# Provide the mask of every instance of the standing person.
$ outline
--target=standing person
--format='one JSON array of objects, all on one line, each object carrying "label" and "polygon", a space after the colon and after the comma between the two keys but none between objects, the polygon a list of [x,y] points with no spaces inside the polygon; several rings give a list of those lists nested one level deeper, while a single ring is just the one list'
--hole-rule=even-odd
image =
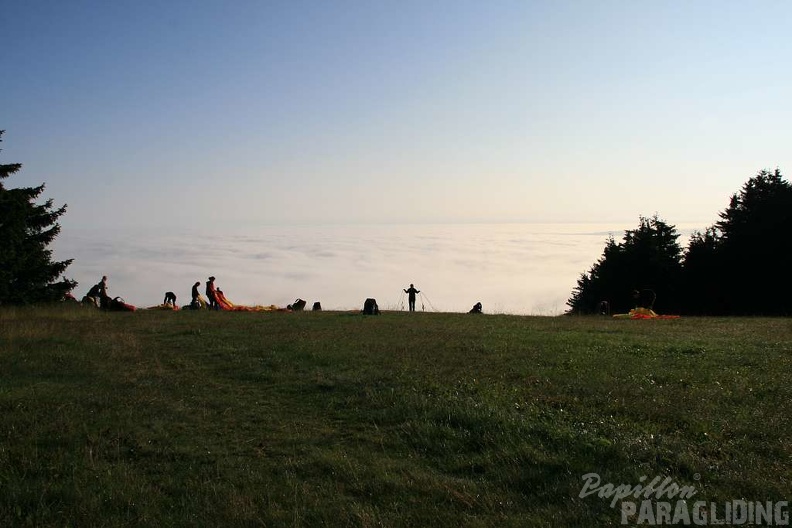
[{"label": "standing person", "polygon": [[215,279],[215,276],[210,276],[208,281],[206,283],[206,293],[208,300],[210,309],[218,309],[219,307],[217,302],[216,293],[216,288],[214,283]]},{"label": "standing person", "polygon": [[191,293],[192,297],[190,305],[192,309],[197,309],[201,308],[199,288],[200,284],[200,281],[197,281],[192,287]]},{"label": "standing person", "polygon": [[414,312],[415,310],[416,294],[420,293],[420,291],[416,289],[413,284],[410,284],[410,289],[404,289],[404,292],[408,294],[409,310],[410,312]]}]

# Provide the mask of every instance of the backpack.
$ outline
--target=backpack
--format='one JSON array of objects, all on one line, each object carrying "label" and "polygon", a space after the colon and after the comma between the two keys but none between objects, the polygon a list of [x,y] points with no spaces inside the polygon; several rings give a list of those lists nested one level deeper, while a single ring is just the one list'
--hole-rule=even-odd
[{"label": "backpack", "polygon": [[363,310],[363,314],[368,315],[379,315],[380,313],[376,300],[372,298],[365,299]]}]

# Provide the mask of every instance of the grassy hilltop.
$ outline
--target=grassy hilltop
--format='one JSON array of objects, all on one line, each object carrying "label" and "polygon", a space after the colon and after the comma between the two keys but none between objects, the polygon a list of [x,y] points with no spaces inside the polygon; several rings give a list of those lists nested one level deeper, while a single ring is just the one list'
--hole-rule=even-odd
[{"label": "grassy hilltop", "polygon": [[640,477],[669,476],[679,485],[695,485],[698,500],[791,500],[792,324],[789,319],[685,318],[669,321],[628,321],[594,317],[532,317],[389,312],[377,318],[348,313],[239,313],[169,312],[105,313],[82,309],[3,309],[0,319],[0,526],[598,526],[620,524],[619,511],[597,495],[579,498],[584,473],[600,473],[603,482],[638,484]]}]

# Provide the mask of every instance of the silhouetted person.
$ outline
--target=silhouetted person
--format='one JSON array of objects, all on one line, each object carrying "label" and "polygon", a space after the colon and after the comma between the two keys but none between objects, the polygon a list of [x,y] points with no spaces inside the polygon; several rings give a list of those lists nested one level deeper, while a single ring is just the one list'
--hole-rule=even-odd
[{"label": "silhouetted person", "polygon": [[198,309],[201,307],[200,300],[200,295],[199,291],[200,281],[198,281],[192,286],[191,295],[192,296],[191,303],[191,309]]},{"label": "silhouetted person", "polygon": [[165,293],[165,295],[163,303],[164,305],[168,305],[169,304],[175,307],[176,305],[177,300],[176,296],[174,292],[169,291]]},{"label": "silhouetted person", "polygon": [[107,276],[103,276],[100,282],[93,286],[88,292],[87,296],[92,298],[96,300],[97,304],[102,308],[108,308],[110,299],[107,293]]},{"label": "silhouetted person", "polygon": [[218,309],[219,307],[217,300],[215,283],[214,285],[215,277],[211,275],[206,283],[206,293],[210,309]]},{"label": "silhouetted person", "polygon": [[414,312],[415,310],[416,294],[420,293],[420,291],[416,289],[413,284],[410,284],[410,289],[404,289],[404,292],[408,294],[409,311]]},{"label": "silhouetted person", "polygon": [[482,306],[481,302],[477,302],[473,307],[468,313],[475,314],[479,314],[483,313],[482,310]]}]

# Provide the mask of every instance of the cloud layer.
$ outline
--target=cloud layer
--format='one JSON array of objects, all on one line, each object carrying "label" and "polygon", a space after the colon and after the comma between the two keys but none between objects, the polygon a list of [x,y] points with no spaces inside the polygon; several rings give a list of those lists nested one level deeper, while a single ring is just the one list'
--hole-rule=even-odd
[{"label": "cloud layer", "polygon": [[400,309],[407,304],[402,291],[412,283],[423,293],[418,300],[418,310],[466,311],[480,300],[485,312],[552,315],[561,313],[578,277],[600,257],[609,233],[620,239],[624,226],[582,224],[494,224],[490,225],[415,225],[288,227],[274,226],[198,233],[172,230],[64,230],[55,246],[57,259],[75,258],[66,275],[80,281],[75,295],[81,296],[104,275],[109,276],[109,293],[139,307],[161,304],[165,291],[175,292],[181,305],[189,302],[191,284],[199,280],[203,285],[211,274],[230,300],[238,304],[285,305],[300,297],[310,304],[320,300],[324,309],[360,309],[366,297],[375,297],[383,309]]}]

